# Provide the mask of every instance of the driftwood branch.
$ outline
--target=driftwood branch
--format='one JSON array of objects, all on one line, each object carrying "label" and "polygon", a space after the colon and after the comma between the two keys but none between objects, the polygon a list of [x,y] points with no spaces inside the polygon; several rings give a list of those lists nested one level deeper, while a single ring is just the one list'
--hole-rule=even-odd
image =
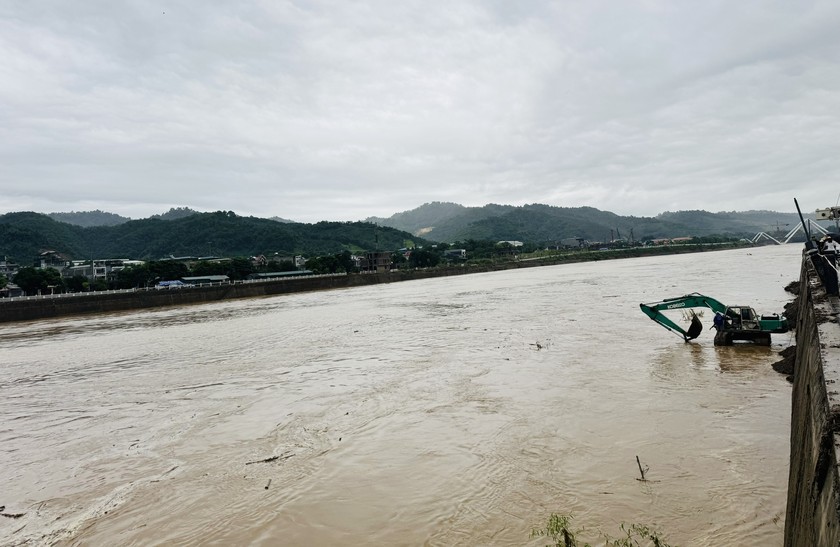
[{"label": "driftwood branch", "polygon": [[636,455],[636,459],[637,463],[641,476],[641,478],[636,480],[639,480],[643,482],[647,482],[647,480],[645,477],[645,471],[650,468],[647,468],[643,469],[642,465],[638,456],[639,455]]},{"label": "driftwood branch", "polygon": [[272,456],[264,459],[246,462],[245,461],[245,465],[249,465],[259,463],[268,463],[280,460],[281,461],[285,460],[295,455],[293,453],[288,455],[278,456]]}]

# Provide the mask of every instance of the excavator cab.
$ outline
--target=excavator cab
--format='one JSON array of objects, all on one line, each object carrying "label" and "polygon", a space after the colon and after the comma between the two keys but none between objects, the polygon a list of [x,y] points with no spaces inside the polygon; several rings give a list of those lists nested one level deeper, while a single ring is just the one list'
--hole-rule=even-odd
[{"label": "excavator cab", "polygon": [[760,330],[760,325],[756,314],[753,308],[745,306],[731,306],[726,309],[725,316],[731,320],[731,328],[734,330]]}]

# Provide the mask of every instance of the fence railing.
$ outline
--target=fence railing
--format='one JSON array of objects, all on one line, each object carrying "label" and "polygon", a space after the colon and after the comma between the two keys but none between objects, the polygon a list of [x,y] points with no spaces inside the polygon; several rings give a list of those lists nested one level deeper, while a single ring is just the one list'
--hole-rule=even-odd
[{"label": "fence railing", "polygon": [[294,276],[281,276],[268,278],[241,280],[235,280],[207,283],[192,283],[175,286],[157,287],[156,286],[98,291],[71,292],[25,296],[0,297],[0,306],[4,302],[34,300],[41,300],[61,298],[81,298],[113,294],[119,294],[146,291],[178,291],[217,286],[275,282],[281,280],[287,280],[291,281],[305,279],[346,276],[346,273],[338,273],[334,274],[317,274]]}]

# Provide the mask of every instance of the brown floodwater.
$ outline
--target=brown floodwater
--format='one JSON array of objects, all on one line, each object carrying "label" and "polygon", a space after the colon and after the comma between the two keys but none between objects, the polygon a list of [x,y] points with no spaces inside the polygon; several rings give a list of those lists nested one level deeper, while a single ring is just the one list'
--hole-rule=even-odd
[{"label": "brown floodwater", "polygon": [[[779,312],[790,297],[782,288],[799,275],[799,244],[698,254],[593,262],[199,305],[0,326],[0,506],[21,518],[0,518],[0,544],[135,545],[543,545],[528,535],[553,513],[573,514],[575,525],[617,536],[620,522],[648,524],[676,545],[782,545],[789,455],[790,384],[770,367],[793,335],[773,335],[773,347],[714,347],[708,310],[700,339],[688,344],[644,316],[637,304],[698,291],[730,304],[753,305],[758,312]],[[647,469],[648,482],[641,482],[636,456]]]}]

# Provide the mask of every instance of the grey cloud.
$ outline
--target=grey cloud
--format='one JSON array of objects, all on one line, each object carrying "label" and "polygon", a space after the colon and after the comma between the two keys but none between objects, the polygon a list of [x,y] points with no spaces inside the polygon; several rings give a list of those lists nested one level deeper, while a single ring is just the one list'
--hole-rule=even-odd
[{"label": "grey cloud", "polygon": [[161,7],[143,2],[21,3],[0,10],[0,189],[6,197],[1,211],[100,208],[139,218],[178,205],[311,221],[385,216],[437,199],[467,204],[540,202],[566,206],[589,205],[623,214],[652,215],[667,209],[791,209],[793,196],[817,208],[835,202],[840,165],[834,150],[840,136],[838,46],[839,7],[828,1],[790,4],[655,2],[490,2],[185,2]]}]

